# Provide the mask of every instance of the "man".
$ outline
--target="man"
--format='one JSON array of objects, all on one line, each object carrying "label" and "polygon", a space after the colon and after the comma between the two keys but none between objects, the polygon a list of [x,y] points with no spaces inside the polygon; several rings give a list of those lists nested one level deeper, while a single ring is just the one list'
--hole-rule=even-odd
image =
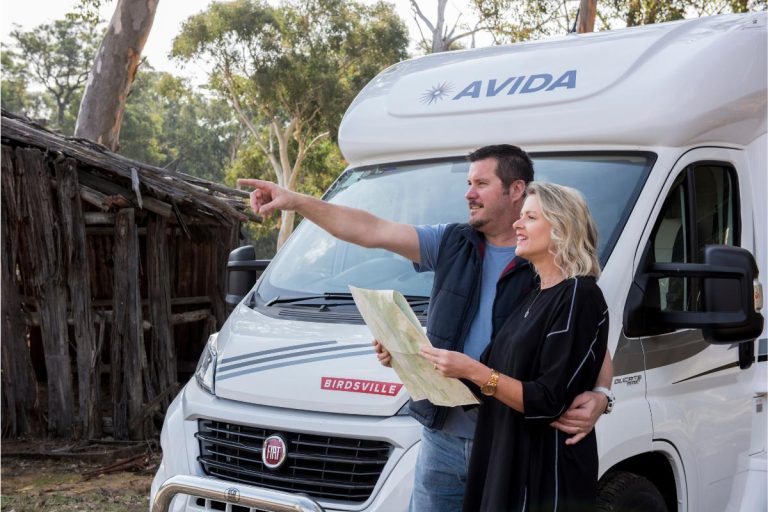
[{"label": "man", "polygon": [[[293,210],[339,239],[365,247],[387,249],[410,259],[418,271],[435,271],[435,276],[427,322],[427,336],[435,347],[462,351],[477,360],[509,313],[535,286],[534,274],[528,262],[515,256],[516,235],[512,225],[519,217],[527,183],[533,180],[533,165],[527,153],[512,144],[482,147],[469,155],[468,189],[465,195],[469,209],[469,223],[431,226],[415,226],[388,221],[361,210],[335,205],[281,188],[272,183],[259,180],[238,180],[238,184],[254,187],[250,199],[253,211],[266,216],[276,210]],[[476,409],[438,407],[425,400],[410,403],[410,414],[424,426],[410,507],[411,512],[448,512],[461,510],[468,464],[476,420]],[[608,409],[609,397],[602,392],[586,392],[577,397],[571,407],[553,426],[574,436],[567,442],[572,445],[590,432],[600,415]],[[608,389],[612,376],[611,357],[607,353],[596,386]],[[389,365],[390,356],[377,341],[373,343],[382,364]]]}]

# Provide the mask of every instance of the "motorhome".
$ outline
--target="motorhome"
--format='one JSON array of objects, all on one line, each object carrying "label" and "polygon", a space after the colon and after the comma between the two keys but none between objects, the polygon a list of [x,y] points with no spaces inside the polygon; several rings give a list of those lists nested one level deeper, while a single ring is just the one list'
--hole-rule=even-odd
[{"label": "motorhome", "polygon": [[[348,167],[323,197],[327,201],[368,210],[381,217],[412,224],[463,222],[468,216],[465,194],[469,151],[492,143],[514,143],[532,154],[537,180],[558,182],[581,190],[600,228],[599,257],[604,270],[599,282],[610,308],[609,348],[613,356],[615,408],[596,425],[600,460],[600,507],[604,510],[683,511],[766,510],[766,333],[760,310],[768,272],[766,91],[766,13],[695,19],[535,42],[430,55],[402,62],[383,71],[362,90],[346,112],[338,137]],[[432,275],[415,272],[409,260],[382,250],[366,249],[338,241],[311,223],[303,222],[253,285],[253,251],[242,247],[230,257],[231,297],[239,302],[222,329],[208,340],[196,373],[169,407],[161,437],[163,459],[152,485],[151,510],[399,512],[407,510],[422,427],[407,414],[408,396],[393,370],[380,366],[371,348],[371,336],[349,296],[348,286],[400,290],[422,321],[427,317]]]}]

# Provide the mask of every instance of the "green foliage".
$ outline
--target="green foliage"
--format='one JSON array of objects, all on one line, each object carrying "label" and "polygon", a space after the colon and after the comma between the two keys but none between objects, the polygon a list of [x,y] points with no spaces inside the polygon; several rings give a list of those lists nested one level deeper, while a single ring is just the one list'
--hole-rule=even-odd
[{"label": "green foliage", "polygon": [[[16,107],[24,113],[37,108],[33,115],[46,115],[54,127],[68,134],[72,133],[82,92],[103,31],[98,26],[97,21],[85,22],[69,18],[46,24],[42,24],[26,32],[18,27],[10,33],[13,43],[9,48],[4,47],[4,75],[7,69],[11,84],[7,84],[4,76],[3,89],[8,85],[17,90],[13,100]],[[42,89],[40,100],[36,104],[32,96],[21,94],[20,87]]]},{"label": "green foliage", "polygon": [[[508,43],[533,39],[540,39],[568,33],[573,27],[577,14],[578,2],[569,2],[565,0],[472,0],[473,7],[484,22],[498,43]],[[677,20],[689,17],[762,10],[766,9],[767,0],[611,0],[597,2],[596,31]]]},{"label": "green foliage", "polygon": [[156,72],[150,69],[139,73],[135,81],[127,104],[121,131],[120,153],[132,158],[158,166],[165,166],[209,180],[219,182],[223,181],[225,168],[237,151],[243,130],[236,121],[230,108],[223,100],[210,99],[199,93],[192,91],[184,81],[167,73]]},{"label": "green foliage", "polygon": [[18,58],[12,53],[8,51],[4,51],[0,56],[0,60],[2,67],[2,94],[0,94],[0,99],[3,109],[19,113],[30,115],[33,103],[33,99],[31,95],[27,90],[28,83],[28,78],[24,67],[18,64]]},{"label": "green foliage", "polygon": [[[337,145],[328,139],[323,139],[316,144],[304,163],[305,170],[296,190],[300,192],[315,196],[321,196],[341,173],[347,165]],[[224,183],[235,188],[237,178],[256,178],[270,180],[274,180],[274,173],[265,154],[255,144],[251,143],[243,146],[227,169]],[[273,215],[260,224],[249,224],[246,229],[249,242],[253,244],[257,253],[257,258],[271,259],[276,251],[277,233],[276,229],[281,218],[277,215]],[[297,215],[296,224],[301,220]]]},{"label": "green foliage", "polygon": [[212,4],[207,11],[189,18],[174,41],[172,55],[184,61],[201,60],[210,66],[212,86],[226,96],[235,94],[241,98],[243,108],[253,118],[289,120],[301,119],[299,129],[307,133],[329,130],[335,134],[344,110],[359,90],[381,69],[404,58],[407,44],[407,31],[389,4],[381,3],[370,6],[338,0],[317,0],[289,3],[276,7],[254,0],[238,0],[233,2]]},{"label": "green foliage", "polygon": [[[327,136],[334,140],[344,111],[360,89],[382,69],[406,56],[407,31],[391,5],[381,2],[371,6],[339,0],[315,0],[287,2],[276,7],[258,0],[236,0],[231,2],[211,4],[207,10],[188,19],[173,44],[172,55],[180,60],[202,62],[209,67],[210,87],[232,104],[251,137],[250,163],[247,168],[272,171],[270,178],[292,190],[311,181],[302,180],[302,171],[312,160],[314,150],[320,155]],[[293,227],[284,212],[285,223],[280,225],[279,245],[285,240]],[[241,176],[253,176],[253,172],[239,171]],[[265,157],[263,161],[255,160],[259,154]]]}]

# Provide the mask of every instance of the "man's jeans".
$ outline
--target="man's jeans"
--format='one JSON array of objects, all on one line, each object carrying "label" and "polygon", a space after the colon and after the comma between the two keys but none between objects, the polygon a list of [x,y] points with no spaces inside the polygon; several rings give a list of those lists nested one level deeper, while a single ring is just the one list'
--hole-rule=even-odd
[{"label": "man's jeans", "polygon": [[459,512],[462,507],[470,454],[472,447],[472,440],[458,437],[436,430],[424,428],[416,466],[413,492],[409,508],[410,512]]}]

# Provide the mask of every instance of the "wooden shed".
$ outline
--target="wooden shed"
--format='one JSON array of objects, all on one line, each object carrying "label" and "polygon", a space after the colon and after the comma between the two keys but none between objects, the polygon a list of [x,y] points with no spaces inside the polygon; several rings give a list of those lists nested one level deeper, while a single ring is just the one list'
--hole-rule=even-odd
[{"label": "wooden shed", "polygon": [[219,328],[227,315],[224,299],[227,255],[239,245],[241,222],[257,219],[246,205],[247,193],[177,172],[172,172],[122,157],[88,141],[62,137],[10,113],[2,111],[2,432],[4,436],[47,433],[55,436],[94,439],[110,433],[117,439],[141,439],[153,434],[164,411],[179,388],[180,379],[189,378],[208,335]]}]

